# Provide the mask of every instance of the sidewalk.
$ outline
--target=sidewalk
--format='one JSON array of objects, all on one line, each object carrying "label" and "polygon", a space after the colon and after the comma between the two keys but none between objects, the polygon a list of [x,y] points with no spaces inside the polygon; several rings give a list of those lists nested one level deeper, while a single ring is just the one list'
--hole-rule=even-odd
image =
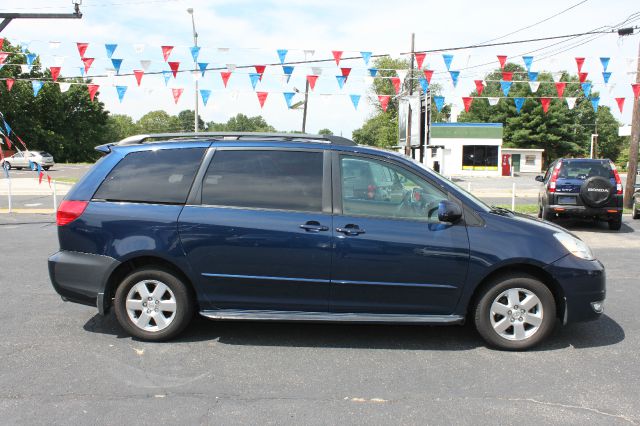
[{"label": "sidewalk", "polygon": [[[69,191],[72,185],[65,183],[61,183],[52,181],[50,186],[48,181],[43,179],[40,184],[37,178],[16,178],[8,179],[4,178],[0,180],[0,214],[4,214],[9,213],[9,183],[11,186],[11,192],[12,206],[11,213],[22,214],[51,214],[55,213],[53,206],[55,187],[55,199],[58,204]],[[39,207],[45,202],[32,203],[39,208],[30,208],[29,204],[25,205],[21,205],[22,201],[33,197],[47,197],[50,201],[51,208],[47,208]]]}]

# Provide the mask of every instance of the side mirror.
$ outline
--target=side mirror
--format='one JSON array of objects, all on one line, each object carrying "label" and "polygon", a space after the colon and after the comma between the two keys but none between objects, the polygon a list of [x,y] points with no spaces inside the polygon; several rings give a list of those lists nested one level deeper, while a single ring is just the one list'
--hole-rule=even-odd
[{"label": "side mirror", "polygon": [[461,219],[463,213],[461,207],[457,204],[448,200],[444,200],[439,203],[438,208],[438,220],[441,222],[451,223],[455,223]]},{"label": "side mirror", "polygon": [[539,175],[535,177],[535,180],[539,182],[544,182],[544,177],[540,175]]}]

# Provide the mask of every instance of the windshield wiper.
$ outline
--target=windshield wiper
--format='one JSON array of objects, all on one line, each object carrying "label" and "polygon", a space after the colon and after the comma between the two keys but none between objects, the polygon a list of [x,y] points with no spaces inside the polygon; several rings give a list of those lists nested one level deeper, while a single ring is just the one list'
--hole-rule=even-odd
[{"label": "windshield wiper", "polygon": [[508,216],[515,214],[515,212],[505,208],[493,205],[491,206],[490,206],[492,214],[493,213]]}]

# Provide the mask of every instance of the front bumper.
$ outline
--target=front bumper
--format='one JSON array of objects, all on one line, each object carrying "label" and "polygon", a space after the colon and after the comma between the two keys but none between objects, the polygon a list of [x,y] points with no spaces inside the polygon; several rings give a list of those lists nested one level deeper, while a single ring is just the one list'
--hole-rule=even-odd
[{"label": "front bumper", "polygon": [[120,263],[111,257],[63,250],[56,253],[49,257],[48,262],[50,278],[54,288],[61,297],[65,300],[96,307],[103,312],[102,299],[107,280],[111,273]]},{"label": "front bumper", "polygon": [[588,261],[569,254],[548,266],[546,270],[560,285],[566,302],[564,316],[565,323],[595,320],[603,313],[602,309],[596,311],[592,302],[604,302],[606,294],[606,275],[604,266],[598,260]]}]

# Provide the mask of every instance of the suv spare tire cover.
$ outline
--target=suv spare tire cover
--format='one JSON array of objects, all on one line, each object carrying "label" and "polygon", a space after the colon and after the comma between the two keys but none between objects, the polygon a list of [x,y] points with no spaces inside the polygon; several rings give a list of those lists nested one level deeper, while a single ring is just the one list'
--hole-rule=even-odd
[{"label": "suv spare tire cover", "polygon": [[602,207],[610,200],[615,190],[615,186],[606,178],[599,176],[593,176],[584,181],[580,189],[580,195],[585,205],[592,207]]}]

